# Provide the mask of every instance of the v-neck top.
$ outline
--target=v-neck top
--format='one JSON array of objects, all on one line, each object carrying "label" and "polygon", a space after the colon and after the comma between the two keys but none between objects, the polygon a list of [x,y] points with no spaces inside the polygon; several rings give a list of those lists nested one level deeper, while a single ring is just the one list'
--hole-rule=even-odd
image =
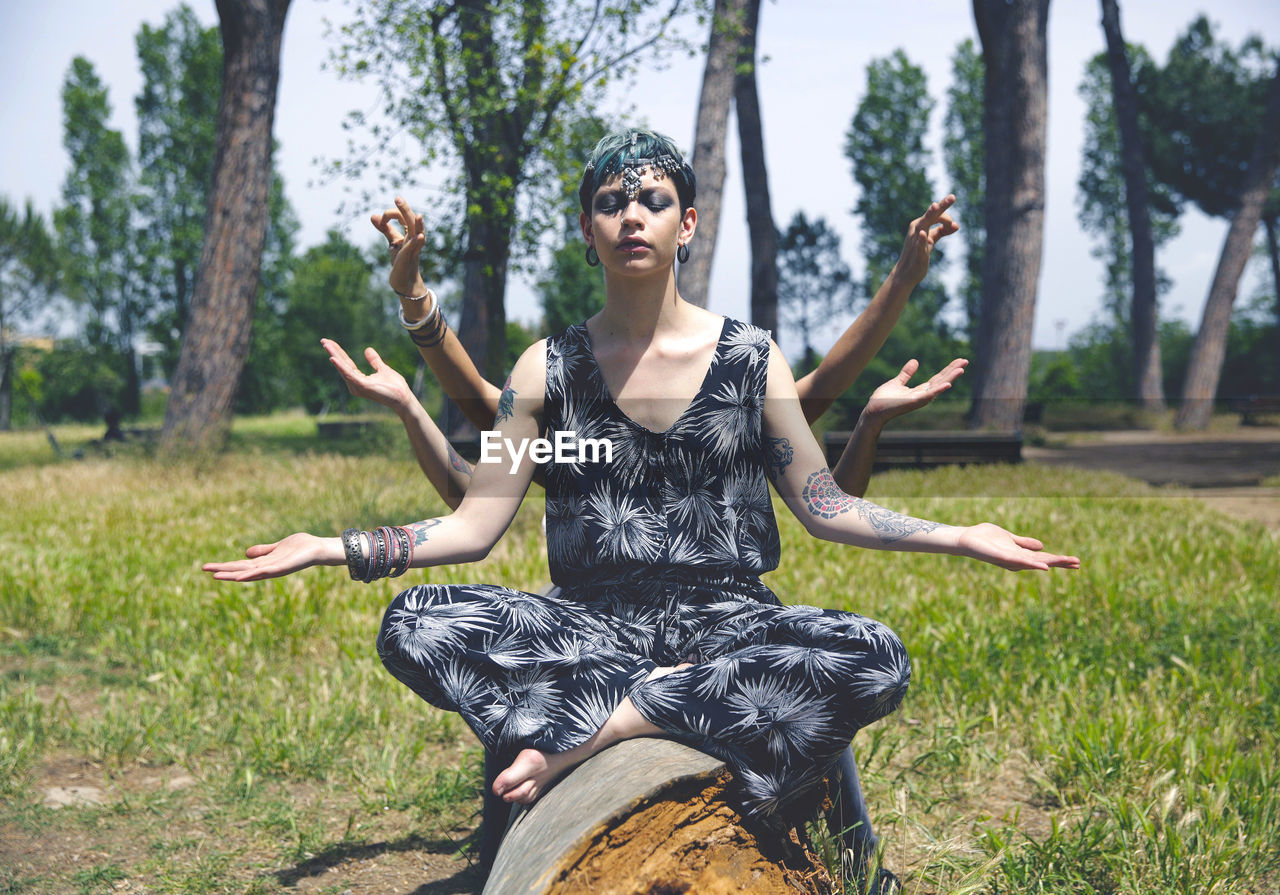
[{"label": "v-neck top", "polygon": [[[647,593],[657,600],[676,583],[737,580],[748,593],[760,588],[757,576],[778,566],[779,542],[768,486],[761,426],[770,347],[767,331],[726,318],[701,387],[667,431],[653,432],[623,413],[610,394],[593,353],[585,324],[577,324],[547,341],[545,414],[547,439],[572,447],[544,464],[549,565],[552,580],[570,594],[578,588],[608,588]],[[607,439],[612,460],[576,449],[588,439]]]}]

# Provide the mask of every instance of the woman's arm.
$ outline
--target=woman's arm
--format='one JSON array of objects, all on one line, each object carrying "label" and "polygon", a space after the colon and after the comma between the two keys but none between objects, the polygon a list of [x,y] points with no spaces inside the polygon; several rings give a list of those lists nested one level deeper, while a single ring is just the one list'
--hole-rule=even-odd
[{"label": "woman's arm", "polygon": [[[424,223],[421,215],[415,214],[404,198],[396,197],[396,208],[371,215],[372,224],[387,238],[391,256],[390,284],[400,297],[402,314],[409,325],[418,322],[428,311],[422,298],[428,290],[421,276],[419,261],[425,242]],[[483,378],[454,333],[445,325],[441,341],[431,346],[417,345],[419,352],[445,391],[472,424],[481,430],[492,429],[501,391]]]},{"label": "woman's arm", "polygon": [[866,491],[875,458],[877,441],[884,426],[891,420],[910,411],[921,408],[949,389],[968,364],[967,359],[957,358],[923,384],[913,388],[906,385],[920,366],[915,359],[909,360],[902,368],[899,374],[876,389],[860,415],[854,430],[833,472],[833,476],[840,489],[851,495],[861,497]]},{"label": "woman's arm", "polygon": [[457,509],[473,475],[472,466],[458,454],[416,398],[402,375],[385,364],[373,348],[365,348],[365,356],[374,371],[371,375],[365,375],[337,342],[322,338],[321,343],[352,394],[384,405],[392,409],[402,421],[419,465],[437,491],[451,509]]},{"label": "woman's arm", "polygon": [[1078,558],[1045,553],[1040,540],[1016,535],[989,523],[958,528],[901,514],[844,492],[837,486],[801,411],[788,365],[775,344],[771,355],[764,414],[765,436],[772,447],[770,476],[785,502],[810,533],[827,540],[877,549],[951,554],[971,557],[1013,570],[1046,570],[1052,567],[1079,568]]},{"label": "woman's arm", "polygon": [[848,389],[883,345],[898,319],[912,291],[928,272],[930,255],[939,240],[958,231],[958,225],[946,212],[955,203],[955,195],[948,196],[930,205],[923,215],[910,223],[900,258],[867,307],[840,337],[817,368],[796,384],[805,418],[811,423],[828,410],[837,397]]},{"label": "woman's arm", "polygon": [[[534,464],[528,449],[502,452],[497,462],[483,462],[477,466],[473,480],[457,510],[447,516],[423,520],[404,526],[410,535],[411,565],[416,567],[475,561],[486,555],[512,521],[531,480]],[[246,560],[206,564],[202,567],[218,580],[249,581],[284,576],[313,565],[344,565],[346,554],[341,538],[323,538],[299,532],[273,544],[257,545],[246,549]],[[502,407],[511,409],[494,422],[499,443],[526,446],[538,436],[545,381],[545,342],[539,342],[526,351],[516,366],[502,394]],[[362,538],[361,555],[367,558],[370,544]]]}]

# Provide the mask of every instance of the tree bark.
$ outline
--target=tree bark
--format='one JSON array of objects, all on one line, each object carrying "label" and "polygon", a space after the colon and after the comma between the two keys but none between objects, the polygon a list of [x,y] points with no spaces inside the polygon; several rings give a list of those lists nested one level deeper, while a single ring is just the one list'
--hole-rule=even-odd
[{"label": "tree bark", "polygon": [[278,83],[282,33],[289,0],[217,0],[224,54],[223,87],[218,113],[217,142],[201,257],[192,296],[189,323],[185,331],[161,437],[161,450],[167,454],[221,449],[229,432],[234,398],[247,355],[269,213],[268,197],[271,174],[272,129]]},{"label": "tree bark", "polygon": [[777,256],[777,231],[772,217],[757,84],[757,36],[761,4],[760,0],[748,0],[734,83],[734,94],[743,169],[743,178],[751,251],[751,323],[777,336],[777,295],[778,279]]},{"label": "tree bark", "polygon": [[691,162],[697,179],[696,205],[699,215],[697,232],[690,246],[690,260],[681,266],[678,277],[679,291],[685,300],[702,307],[708,305],[710,277],[717,236],[724,179],[726,175],[725,143],[729,110],[735,87],[735,73],[747,0],[715,0],[697,116]]},{"label": "tree bark", "polygon": [[1225,354],[1231,314],[1240,278],[1252,251],[1253,238],[1280,161],[1280,65],[1272,82],[1261,128],[1246,170],[1239,206],[1232,218],[1206,302],[1200,327],[1193,345],[1183,390],[1183,399],[1174,423],[1178,429],[1203,430],[1210,421]]},{"label": "tree bark", "polygon": [[986,245],[983,266],[982,308],[976,355],[974,398],[969,417],[971,427],[1012,431],[1020,428],[1028,387],[1032,332],[1042,247],[1044,208],[1044,172],[1047,114],[1047,50],[1046,31],[1049,0],[973,0],[974,13],[983,48],[985,105],[984,111],[986,200],[985,207]]},{"label": "tree bark", "polygon": [[[1272,274],[1275,305],[1274,312],[1276,317],[1277,331],[1280,332],[1280,241],[1277,237],[1277,223],[1275,219],[1269,218],[1263,218],[1265,229],[1269,259]],[[1276,352],[1275,360],[1280,365],[1280,351]]]},{"label": "tree bark", "polygon": [[1101,0],[1103,29],[1105,33],[1115,109],[1121,145],[1121,160],[1126,189],[1126,201],[1131,235],[1132,293],[1130,320],[1134,370],[1135,398],[1143,409],[1156,412],[1165,410],[1157,326],[1157,303],[1153,237],[1149,209],[1145,155],[1139,127],[1137,99],[1121,30],[1117,0]]}]

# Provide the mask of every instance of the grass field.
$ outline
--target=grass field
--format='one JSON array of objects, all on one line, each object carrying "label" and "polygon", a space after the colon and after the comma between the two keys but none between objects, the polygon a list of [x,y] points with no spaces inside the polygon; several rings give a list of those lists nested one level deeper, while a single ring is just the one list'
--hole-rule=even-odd
[{"label": "grass field", "polygon": [[[201,464],[159,465],[136,450],[49,464],[42,434],[0,435],[0,892],[464,892],[474,883],[463,852],[477,819],[481,753],[459,720],[423,705],[380,667],[371,642],[396,583],[358,585],[333,568],[248,587],[215,583],[198,571],[201,560],[236,556],[245,545],[299,529],[334,534],[346,525],[418,519],[442,511],[401,445],[364,457],[356,444],[324,453],[297,421],[241,427],[233,453]],[[953,558],[874,553],[814,542],[782,511],[783,567],[767,580],[784,600],[853,609],[885,620],[904,637],[916,669],[904,710],[861,734],[855,744],[874,818],[908,892],[1275,893],[1280,887],[1280,550],[1262,529],[1119,477],[1019,467],[894,473],[875,480],[871,495],[902,511],[949,521],[992,519],[1083,557],[1081,572],[1015,575]],[[540,493],[530,496],[505,541],[478,567],[444,567],[405,580],[492,581],[530,589],[545,582]],[[53,809],[52,794],[80,803]]]}]

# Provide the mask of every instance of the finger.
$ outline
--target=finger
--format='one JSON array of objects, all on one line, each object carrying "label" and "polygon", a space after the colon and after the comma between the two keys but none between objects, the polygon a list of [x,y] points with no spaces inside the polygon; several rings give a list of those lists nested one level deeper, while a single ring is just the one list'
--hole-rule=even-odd
[{"label": "finger", "polygon": [[920,224],[923,229],[927,230],[931,228],[944,216],[946,211],[954,204],[955,200],[954,194],[948,194],[947,196],[932,203],[920,219]]},{"label": "finger", "polygon": [[386,365],[381,358],[377,351],[372,347],[367,347],[364,353],[366,358],[376,372],[386,369]]},{"label": "finger", "polygon": [[898,375],[895,377],[899,383],[905,386],[917,371],[919,367],[919,360],[912,358],[907,361],[902,367]]},{"label": "finger", "polygon": [[417,228],[421,220],[420,216],[415,215],[405,198],[397,196],[395,202],[405,229],[405,239],[410,242],[416,237],[419,232]]},{"label": "finger", "polygon": [[402,219],[399,211],[395,208],[386,210],[379,215],[375,215],[375,225],[386,237],[391,246],[405,238],[395,224],[400,223]]},{"label": "finger", "polygon": [[354,362],[339,344],[329,339],[321,338],[321,346],[327,351],[331,359],[337,361],[344,361],[354,367]]},{"label": "finger", "polygon": [[246,549],[245,556],[251,559],[256,558],[270,553],[278,546],[279,542],[269,544],[262,544],[254,545]]},{"label": "finger", "polygon": [[1025,549],[1035,551],[1042,551],[1044,547],[1043,543],[1039,540],[1035,538],[1026,536],[1012,535],[1013,541],[1019,546]]}]

